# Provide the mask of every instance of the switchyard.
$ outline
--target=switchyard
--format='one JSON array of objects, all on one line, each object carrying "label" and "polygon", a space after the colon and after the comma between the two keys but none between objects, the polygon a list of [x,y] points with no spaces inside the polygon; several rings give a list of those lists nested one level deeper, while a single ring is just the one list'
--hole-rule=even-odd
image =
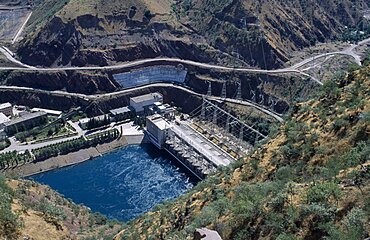
[{"label": "switchyard", "polygon": [[[219,129],[216,135],[216,131],[200,127],[195,120],[195,115],[189,119],[185,119],[177,117],[174,121],[165,118],[160,115],[149,116],[146,121],[147,123],[146,133],[150,141],[160,149],[164,149],[173,156],[196,176],[201,179],[214,172],[217,168],[226,166],[248,153],[256,143],[267,138],[267,136],[245,123],[207,99],[203,99],[203,103],[198,110],[198,116],[203,122],[202,126],[206,126],[207,121],[212,124],[214,129]],[[229,145],[230,144],[235,146],[239,146],[238,150]],[[224,144],[227,140],[229,144]]]}]

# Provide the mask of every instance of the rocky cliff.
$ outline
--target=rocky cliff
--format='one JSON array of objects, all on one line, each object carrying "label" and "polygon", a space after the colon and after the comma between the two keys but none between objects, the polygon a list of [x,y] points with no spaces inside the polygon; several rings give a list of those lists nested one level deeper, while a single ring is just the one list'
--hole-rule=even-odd
[{"label": "rocky cliff", "polygon": [[71,0],[65,5],[61,5],[58,13],[22,42],[17,53],[24,63],[47,66],[74,65],[78,66],[93,65],[106,65],[110,63],[162,56],[175,57],[200,61],[238,65],[248,65],[271,69],[279,66],[288,59],[290,53],[303,47],[333,39],[347,26],[354,26],[361,18],[359,11],[362,7],[358,1],[348,0],[342,1],[338,4],[334,1],[312,1],[298,0],[290,1],[276,0],[272,1],[226,0],[209,1],[205,0],[178,0],[168,1],[162,0],[154,2],[148,0],[116,2],[117,1],[83,1]]},{"label": "rocky cliff", "polygon": [[63,90],[68,92],[90,94],[95,94],[101,92],[111,92],[117,89],[118,85],[108,74],[104,73],[88,73],[72,71],[52,72],[53,73],[39,72],[34,72],[12,71],[6,78],[6,84],[16,86],[28,87],[52,91],[59,90]]}]

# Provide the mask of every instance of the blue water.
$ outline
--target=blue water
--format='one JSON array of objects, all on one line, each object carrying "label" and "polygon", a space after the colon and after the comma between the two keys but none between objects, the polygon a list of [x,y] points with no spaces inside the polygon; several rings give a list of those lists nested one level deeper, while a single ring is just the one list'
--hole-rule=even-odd
[{"label": "blue water", "polygon": [[157,204],[169,199],[172,199],[184,193],[195,185],[195,179],[189,179],[190,174],[178,165],[175,159],[163,152],[159,151],[152,145],[138,145],[136,146],[128,146],[90,161],[85,162],[77,165],[56,170],[32,176],[31,179],[48,185],[76,203],[80,203],[89,207],[94,211],[100,212],[111,218],[115,218],[122,221],[128,221],[149,210]]}]

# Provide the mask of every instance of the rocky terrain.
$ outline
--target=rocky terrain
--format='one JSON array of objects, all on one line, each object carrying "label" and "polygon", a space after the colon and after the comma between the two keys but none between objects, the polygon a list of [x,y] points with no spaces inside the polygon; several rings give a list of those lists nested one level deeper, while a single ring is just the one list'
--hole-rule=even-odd
[{"label": "rocky terrain", "polygon": [[71,0],[52,4],[54,0],[47,0],[38,6],[28,28],[28,37],[20,45],[17,53],[24,63],[46,66],[67,66],[106,65],[111,63],[163,56],[176,57],[206,62],[248,65],[271,69],[282,65],[292,52],[307,46],[336,38],[346,26],[355,26],[362,17],[359,12],[360,2],[352,0],[337,1],[312,1],[296,0],[287,2],[282,0],[266,1],[234,0],[219,0],[215,1],[201,0],[169,0],[151,1],[147,0],[133,1],[86,1]]},{"label": "rocky terrain", "polygon": [[[69,0],[62,1],[47,0],[33,2],[33,13],[26,29],[24,40],[12,48],[24,63],[43,66],[104,66],[134,60],[164,56],[182,58],[201,62],[237,66],[249,66],[269,69],[281,67],[298,50],[318,42],[330,41],[339,37],[345,27],[355,26],[362,19],[357,1],[344,0],[339,5],[332,1],[328,2],[295,0],[288,3],[281,0],[268,1],[230,0],[207,1],[203,0],[169,0],[151,1],[147,0],[133,1],[87,1]],[[271,108],[272,101],[277,102],[273,109],[280,113],[286,111],[295,99],[304,97],[316,87],[308,81],[293,75],[272,76],[251,74],[241,74],[213,71],[187,66],[189,72],[186,85],[198,93],[207,93],[209,82],[212,82],[213,95],[220,96],[222,88],[222,80],[228,80],[227,88],[228,96],[233,97],[238,81],[242,80],[242,97]],[[45,90],[60,90],[77,93],[92,94],[115,91],[120,87],[112,77],[113,71],[67,72],[57,72],[51,73],[14,71],[1,74],[0,80],[2,84],[37,88]]]},{"label": "rocky terrain", "polygon": [[[49,0],[33,2],[33,13],[25,30],[24,40],[11,48],[24,63],[43,66],[104,66],[134,60],[167,56],[223,65],[246,66],[268,69],[281,67],[299,50],[316,43],[330,41],[339,37],[347,27],[355,27],[362,19],[358,1],[345,0],[338,4],[334,1],[325,2],[296,0],[288,2],[280,0],[269,1],[227,0],[208,1],[204,0],[168,0],[152,1],[148,0],[132,1],[67,0],[63,1]],[[318,86],[295,75],[270,76],[258,74],[241,74],[206,70],[197,67],[185,66],[189,70],[186,86],[199,93],[207,93],[209,82],[212,82],[212,94],[219,96],[222,90],[222,80],[227,80],[227,97],[234,97],[238,81],[241,80],[243,98],[266,106],[280,113],[285,112],[296,99],[304,98]],[[112,75],[118,71],[64,71],[50,73],[13,71],[1,73],[0,80],[1,84],[36,88],[46,90],[61,90],[75,93],[92,94],[116,91],[119,87]],[[328,70],[313,75],[326,79]],[[20,102],[15,98],[7,99],[3,96],[4,101]]]}]

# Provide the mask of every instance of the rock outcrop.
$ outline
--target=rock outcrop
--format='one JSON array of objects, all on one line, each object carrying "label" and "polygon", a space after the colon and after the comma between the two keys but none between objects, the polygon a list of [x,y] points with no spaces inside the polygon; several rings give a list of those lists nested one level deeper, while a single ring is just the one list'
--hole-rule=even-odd
[{"label": "rock outcrop", "polygon": [[353,26],[360,20],[359,3],[354,4],[349,0],[343,1],[338,5],[330,1],[312,1],[296,0],[288,2],[281,0],[268,1],[234,0],[221,0],[215,1],[197,0],[191,1],[179,0],[171,5],[166,1],[158,1],[155,6],[150,2],[145,0],[137,2],[127,1],[118,5],[113,1],[101,3],[97,1],[82,2],[75,0],[70,0],[53,18],[21,44],[18,53],[24,63],[46,66],[63,66],[70,65],[81,66],[92,65],[103,66],[113,62],[156,57],[161,56],[176,57],[206,62],[247,65],[270,69],[281,66],[288,58],[291,52],[310,45],[337,37],[345,26]]}]

